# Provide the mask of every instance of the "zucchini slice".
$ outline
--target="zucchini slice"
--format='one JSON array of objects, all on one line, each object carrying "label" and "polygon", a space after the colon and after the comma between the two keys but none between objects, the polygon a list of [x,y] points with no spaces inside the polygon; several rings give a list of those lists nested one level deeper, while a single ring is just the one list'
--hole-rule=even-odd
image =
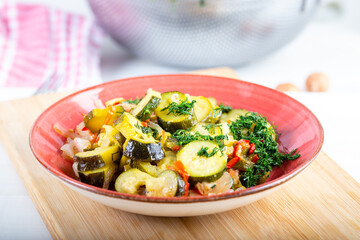
[{"label": "zucchini slice", "polygon": [[149,119],[151,115],[161,102],[161,93],[156,91],[150,90],[146,95],[131,112],[131,114],[137,118],[142,121]]},{"label": "zucchini slice", "polygon": [[152,161],[157,161],[163,159],[165,156],[162,146],[160,142],[152,143],[144,143],[137,141],[133,139],[129,139],[129,140],[124,150],[124,155],[129,158],[133,160]]},{"label": "zucchini slice", "polygon": [[119,175],[115,182],[115,187],[116,191],[124,193],[137,194],[141,194],[145,193],[146,196],[165,197],[174,197],[178,192],[178,176],[174,171],[170,170],[166,170],[161,173],[158,177],[153,177],[150,175],[135,168],[133,168]]},{"label": "zucchini slice", "polygon": [[117,165],[115,164],[110,164],[98,169],[87,171],[80,171],[78,172],[80,180],[80,181],[94,186],[103,188],[107,189],[117,169]]},{"label": "zucchini slice", "polygon": [[178,192],[178,185],[179,185],[177,173],[171,170],[164,170],[159,176],[155,178],[147,179],[146,184],[146,196],[165,197],[174,197]]},{"label": "zucchini slice", "polygon": [[184,146],[177,154],[177,160],[182,162],[192,182],[201,182],[205,181],[208,182],[212,182],[220,178],[226,169],[227,160],[227,156],[218,151],[212,156],[208,157],[204,156],[199,156],[198,153],[204,148],[208,148],[207,152],[211,152],[215,148],[220,148],[216,143],[209,141],[193,141]]},{"label": "zucchini slice", "polygon": [[240,115],[244,116],[248,111],[244,109],[235,109],[233,110],[232,110],[228,113],[223,113],[220,118],[220,121],[221,123],[231,121],[235,121]]},{"label": "zucchini slice", "polygon": [[152,178],[150,175],[135,168],[133,168],[126,171],[124,172],[119,175],[115,182],[115,190],[119,192],[133,194],[140,194],[141,192],[141,187],[145,186],[146,184],[146,180]]},{"label": "zucchini slice", "polygon": [[75,153],[74,160],[79,163],[78,164],[78,171],[87,171],[97,169],[103,167],[107,165],[110,165],[119,161],[121,157],[121,153],[120,148],[119,146],[109,146],[111,147],[100,148],[96,148],[93,150],[84,152],[80,152],[76,154]]},{"label": "zucchini slice", "polygon": [[92,133],[98,133],[105,123],[107,117],[110,112],[111,112],[111,116],[107,124],[108,125],[112,125],[113,123],[124,111],[123,107],[119,105],[111,107],[102,109],[94,109],[89,112],[84,118],[83,121],[85,125],[85,127],[89,129]]},{"label": "zucchini slice", "polygon": [[211,120],[212,112],[213,110],[211,102],[206,98],[202,96],[197,96],[199,97],[191,97],[191,99],[196,101],[196,103],[194,105],[194,111],[198,122],[207,122]]},{"label": "zucchini slice", "polygon": [[121,117],[115,127],[126,139],[132,139],[142,143],[155,143],[156,141],[151,134],[144,133],[143,130],[142,126],[140,121],[129,113],[125,112]]},{"label": "zucchini slice", "polygon": [[124,143],[125,139],[118,130],[113,127],[109,125],[104,125],[103,128],[104,129],[102,133],[99,134],[99,139],[96,145],[100,147],[117,146],[118,146],[121,148]]},{"label": "zucchini slice", "polygon": [[154,177],[157,177],[160,173],[161,171],[156,167],[158,166],[153,165],[149,162],[136,161],[131,165],[134,167]]},{"label": "zucchini slice", "polygon": [[167,92],[162,94],[162,100],[159,105],[155,112],[158,119],[158,123],[162,128],[171,133],[172,133],[179,129],[186,129],[191,127],[197,123],[196,115],[194,113],[194,108],[190,109],[190,114],[178,114],[170,113],[168,109],[164,109],[168,107],[173,103],[180,104],[185,101],[190,103],[190,101],[186,95],[180,92],[173,91],[175,92]]}]

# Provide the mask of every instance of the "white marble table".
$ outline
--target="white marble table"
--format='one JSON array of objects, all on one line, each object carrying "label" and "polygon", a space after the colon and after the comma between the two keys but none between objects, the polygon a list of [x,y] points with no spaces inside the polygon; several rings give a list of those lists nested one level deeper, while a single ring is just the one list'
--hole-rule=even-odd
[{"label": "white marble table", "polygon": [[[307,75],[315,71],[321,71],[327,73],[331,79],[331,88],[328,93],[309,93],[303,92],[290,94],[295,98],[306,105],[317,115],[323,126],[325,133],[325,138],[323,150],[352,176],[360,182],[360,155],[353,152],[360,146],[360,129],[357,125],[360,121],[360,30],[344,19],[339,21],[313,21],[297,39],[276,53],[262,60],[235,69],[242,79],[274,88],[280,82],[292,82],[303,89]],[[0,239],[50,239],[51,237],[27,193],[22,183],[3,148],[0,143],[0,167],[2,171],[0,178]],[[107,39],[103,45],[101,69],[104,81],[141,75],[184,72],[189,70],[159,65],[133,57]],[[90,14],[85,1],[72,1],[68,0],[58,1],[43,0],[39,1],[23,0],[23,2],[40,2],[65,9],[85,14]],[[31,95],[33,90],[25,89],[20,90],[0,89],[0,100],[7,100]]]}]

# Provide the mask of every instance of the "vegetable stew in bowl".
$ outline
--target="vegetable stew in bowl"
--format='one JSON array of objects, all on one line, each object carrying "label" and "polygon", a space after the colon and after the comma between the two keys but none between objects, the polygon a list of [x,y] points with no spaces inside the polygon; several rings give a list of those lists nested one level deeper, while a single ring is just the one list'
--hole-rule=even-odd
[{"label": "vegetable stew in bowl", "polygon": [[279,152],[278,147],[276,129],[262,115],[242,109],[234,109],[230,106],[219,103],[213,97],[193,96],[177,91],[166,92],[162,93],[149,89],[143,97],[130,101],[120,97],[107,101],[103,107],[93,109],[83,117],[83,121],[78,124],[74,130],[62,131],[54,125],[55,131],[68,139],[61,148],[63,157],[73,162],[73,169],[78,180],[91,185],[124,193],[161,197],[168,197],[196,195],[206,196],[242,190],[263,183],[269,178],[272,167],[281,165],[285,161],[297,159],[300,155],[294,149],[289,153]]},{"label": "vegetable stew in bowl", "polygon": [[323,131],[321,125],[313,113],[302,104],[281,92],[244,81],[219,77],[183,74],[138,77],[105,83],[72,94],[58,101],[43,112],[36,121],[30,133],[30,146],[36,158],[47,171],[75,191],[103,204],[130,212],[156,216],[194,216],[220,212],[243,206],[266,196],[306,168],[320,151],[323,141]]}]

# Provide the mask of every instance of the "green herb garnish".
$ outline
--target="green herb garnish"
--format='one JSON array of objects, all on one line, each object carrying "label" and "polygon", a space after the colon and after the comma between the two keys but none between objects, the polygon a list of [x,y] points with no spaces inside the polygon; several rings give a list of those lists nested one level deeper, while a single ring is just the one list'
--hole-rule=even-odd
[{"label": "green herb garnish", "polygon": [[152,109],[156,108],[156,105],[153,103],[149,103],[147,104],[146,104],[143,110],[139,116],[138,117],[139,119],[143,119],[145,115],[146,116],[148,114],[150,114],[149,117],[151,114],[152,112],[149,110]]},{"label": "green herb garnish", "polygon": [[215,110],[215,111],[219,111],[220,112],[219,110],[221,110],[222,113],[226,113],[230,112],[233,108],[231,106],[227,105],[225,105],[221,103]]},{"label": "green herb garnish", "polygon": [[205,129],[206,130],[210,133],[208,134],[216,134],[216,129],[217,127],[220,131],[222,135],[222,129],[220,124],[216,124],[208,123],[209,124],[204,124],[203,126]]},{"label": "green herb garnish", "polygon": [[131,99],[124,101],[126,103],[135,104],[136,105],[143,99],[141,98],[137,98],[133,100]]},{"label": "green herb garnish", "polygon": [[144,134],[153,136],[155,139],[158,134],[158,131],[155,129],[148,127],[143,126],[138,123],[140,122],[137,122],[135,126],[143,132],[141,133],[145,133]]},{"label": "green herb garnish", "polygon": [[187,98],[180,103],[181,104],[174,102],[170,103],[168,106],[160,110],[163,111],[168,110],[168,111],[167,115],[171,114],[171,113],[176,116],[179,115],[192,115],[195,102],[197,101],[193,100],[190,103]]},{"label": "green herb garnish", "polygon": [[228,137],[227,135],[216,135],[218,136],[203,135],[198,132],[192,133],[188,130],[184,130],[180,129],[173,133],[171,137],[177,140],[179,145],[182,146],[183,146],[193,141],[200,140],[212,141],[218,144],[221,151],[224,149],[224,145],[222,141],[222,140],[226,139],[227,141]]},{"label": "green herb garnish", "polygon": [[257,185],[258,180],[268,172],[271,172],[273,166],[280,166],[284,161],[297,159],[300,155],[296,149],[288,153],[281,153],[278,149],[278,144],[276,141],[276,136],[274,128],[267,122],[266,118],[256,113],[249,112],[243,116],[240,115],[237,120],[228,125],[236,141],[237,140],[244,139],[248,140],[256,146],[255,152],[260,159],[254,164],[253,168],[249,168],[242,174],[240,179],[243,185],[248,188]]},{"label": "green herb garnish", "polygon": [[208,158],[214,156],[220,149],[218,147],[214,147],[214,150],[213,148],[212,152],[209,153],[208,151],[208,147],[201,147],[201,148],[197,153],[198,156],[204,156]]},{"label": "green herb garnish", "polygon": [[216,184],[215,184],[210,187],[213,189],[216,187]]}]

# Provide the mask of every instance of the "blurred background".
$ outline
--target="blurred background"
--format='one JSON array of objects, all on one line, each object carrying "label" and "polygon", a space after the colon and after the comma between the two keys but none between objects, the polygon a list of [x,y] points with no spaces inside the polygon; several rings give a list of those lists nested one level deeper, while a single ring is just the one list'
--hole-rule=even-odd
[{"label": "blurred background", "polygon": [[[187,41],[171,43],[164,37],[155,38],[143,29],[141,37],[133,36],[142,30],[132,28],[142,24],[151,27],[158,27],[150,14],[143,14],[135,17],[138,21],[131,22],[131,17],[126,16],[135,12],[136,4],[142,7],[136,13],[141,14],[141,11],[156,12],[157,17],[161,16],[163,10],[158,8],[166,2],[174,7],[171,17],[165,16],[160,21],[168,20],[176,22],[167,24],[164,29],[158,29],[156,36],[165,36],[165,30],[176,25],[182,31],[189,30],[208,37],[212,34],[219,36],[222,32],[209,33],[209,31],[200,29],[190,29],[188,22],[195,19],[191,14],[197,14],[207,17],[204,29],[214,28],[209,17],[215,15],[220,15],[226,12],[234,12],[233,16],[244,15],[242,7],[231,5],[234,1],[225,0],[219,1],[209,0],[204,7],[199,6],[198,2],[189,0],[167,1],[162,0],[145,2],[137,0],[125,5],[127,9],[117,8],[115,3],[128,2],[121,0],[110,0],[102,1],[90,0],[103,25],[113,34],[118,35],[122,34],[126,36],[118,39],[123,45],[116,44],[110,36],[106,34],[101,42],[100,57],[100,75],[101,81],[107,81],[136,76],[154,74],[177,73],[201,68],[231,66],[237,72],[241,79],[257,83],[274,88],[283,83],[291,83],[301,90],[306,90],[305,82],[310,73],[319,72],[326,74],[331,83],[328,91],[344,93],[360,93],[360,0],[349,0],[253,1],[238,1],[244,4],[246,10],[263,7],[272,11],[262,11],[259,25],[255,22],[254,26],[249,26],[249,19],[256,17],[253,13],[236,21],[243,21],[245,29],[238,30],[243,32],[247,30],[251,34],[247,41],[243,42],[233,39],[228,45],[218,47],[220,39],[203,41],[205,46],[202,50],[200,45],[196,48],[190,48],[182,49],[181,43],[189,46],[191,42],[198,44],[199,40],[188,36],[184,37]],[[87,18],[94,18],[93,12],[86,0],[73,1],[69,0],[56,1],[46,0],[10,0],[9,3],[14,2],[33,4],[41,4],[68,12],[83,15]],[[22,92],[22,96],[31,95],[35,89],[18,87],[14,91],[9,87],[0,94],[0,101],[17,97],[13,92]],[[261,41],[267,28],[270,34],[278,36],[270,36],[270,41]],[[275,22],[272,26],[261,26],[261,21]],[[125,24],[115,25],[116,20],[127,20]],[[230,28],[229,32],[223,31],[229,38],[233,37]],[[263,2],[269,2],[276,7],[264,6]],[[148,4],[157,7],[154,9],[145,9]],[[187,4],[192,11],[181,9]],[[171,32],[176,36],[172,39],[179,39],[177,32]],[[228,54],[224,57],[213,54],[219,53]],[[175,17],[184,19],[184,21],[174,21]],[[206,53],[206,47],[213,49],[210,53]],[[226,26],[226,21],[231,22],[228,18],[222,18]],[[89,86],[99,81],[89,81]],[[167,50],[172,48],[174,52]]]}]

